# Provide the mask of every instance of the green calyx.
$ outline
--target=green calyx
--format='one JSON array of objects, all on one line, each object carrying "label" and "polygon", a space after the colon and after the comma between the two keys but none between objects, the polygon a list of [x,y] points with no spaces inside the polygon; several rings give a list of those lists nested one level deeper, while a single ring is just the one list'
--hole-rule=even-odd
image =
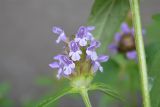
[{"label": "green calyx", "polygon": [[78,76],[80,77],[76,77],[71,80],[71,88],[72,86],[75,90],[80,91],[83,89],[84,89],[88,90],[89,86],[90,86],[93,79],[93,76]]}]

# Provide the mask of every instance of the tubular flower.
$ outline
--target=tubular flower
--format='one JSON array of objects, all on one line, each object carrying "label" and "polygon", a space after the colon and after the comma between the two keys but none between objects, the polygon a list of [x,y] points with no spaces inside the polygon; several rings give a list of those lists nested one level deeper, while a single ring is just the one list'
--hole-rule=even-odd
[{"label": "tubular flower", "polygon": [[[134,60],[137,59],[137,55],[136,50],[135,41],[134,34],[135,36],[134,32],[134,28],[128,28],[130,27],[126,24],[128,23],[122,23],[121,26],[121,32],[117,32],[115,35],[114,40],[109,46],[109,50],[113,53],[118,53],[116,52],[124,54],[126,58]],[[145,31],[144,33],[144,29],[142,33],[144,36]]]},{"label": "tubular flower", "polygon": [[52,32],[58,35],[58,37],[56,41],[56,43],[60,43],[60,41],[62,41],[66,42],[67,39],[66,36],[65,32],[60,28],[58,27],[53,27]]},{"label": "tubular flower", "polygon": [[87,44],[88,39],[89,40],[93,40],[94,39],[91,33],[89,32],[95,29],[93,26],[86,27],[82,26],[81,26],[78,31],[76,35],[75,41],[78,42],[79,45],[82,46],[86,46]]},{"label": "tubular flower", "polygon": [[74,41],[71,41],[69,46],[70,48],[69,56],[71,56],[71,58],[73,61],[77,61],[80,60],[80,54],[82,54],[82,52],[79,48],[78,44]]},{"label": "tubular flower", "polygon": [[93,35],[89,32],[95,29],[96,28],[92,26],[84,27],[86,26],[81,26],[77,32],[74,37],[71,41],[67,41],[66,42],[67,38],[63,30],[57,27],[53,27],[53,32],[59,36],[56,42],[58,43],[61,41],[62,41],[67,44],[66,45],[65,48],[66,48],[64,53],[56,55],[53,59],[56,60],[56,61],[48,65],[52,68],[58,70],[57,78],[66,77],[73,78],[77,76],[87,76],[95,74],[96,71],[98,70],[102,72],[103,71],[103,67],[99,64],[102,62],[104,62],[108,61],[109,57],[105,55],[98,56],[96,52],[96,48],[100,47],[100,42],[94,39]]}]

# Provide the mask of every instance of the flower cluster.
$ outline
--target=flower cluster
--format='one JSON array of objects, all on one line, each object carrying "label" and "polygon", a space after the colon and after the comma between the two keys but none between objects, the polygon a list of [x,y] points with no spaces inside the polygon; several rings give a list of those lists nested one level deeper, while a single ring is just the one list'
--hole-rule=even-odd
[{"label": "flower cluster", "polygon": [[[128,23],[122,23],[121,28],[121,32],[116,33],[114,39],[113,44],[112,42],[109,46],[109,50],[113,53],[117,53],[118,52],[124,54],[128,59],[132,59],[133,60],[137,59],[136,47],[135,47],[134,28],[128,28],[130,27],[126,24]],[[144,36],[144,29],[142,33]]]},{"label": "flower cluster", "polygon": [[102,55],[98,56],[96,52],[96,49],[101,45],[99,41],[95,40],[91,32],[92,31],[96,28],[93,26],[81,26],[78,30],[77,32],[71,40],[68,38],[67,38],[65,33],[61,28],[57,27],[53,27],[52,31],[58,36],[58,38],[55,42],[59,43],[62,41],[66,44],[64,53],[56,55],[53,59],[57,61],[50,64],[49,65],[51,68],[58,69],[58,71],[57,78],[61,78],[62,76],[66,77],[70,77],[82,75],[89,75],[93,74],[98,70],[102,72],[103,71],[103,67],[99,64],[102,62],[106,62],[109,58],[108,56]]}]

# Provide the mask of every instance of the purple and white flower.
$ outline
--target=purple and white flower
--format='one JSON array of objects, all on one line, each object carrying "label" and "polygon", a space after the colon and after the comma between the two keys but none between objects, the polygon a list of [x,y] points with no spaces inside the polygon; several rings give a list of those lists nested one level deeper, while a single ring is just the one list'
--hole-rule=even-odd
[{"label": "purple and white flower", "polygon": [[103,72],[103,68],[100,64],[101,62],[105,62],[108,61],[109,57],[109,56],[102,55],[98,57],[96,58],[98,59],[92,60],[93,70],[95,73],[97,70],[101,70],[99,71]]},{"label": "purple and white flower", "polygon": [[95,40],[93,40],[90,45],[87,49],[86,52],[89,58],[90,56],[91,60],[94,60],[98,58],[96,51],[95,52],[96,48],[98,48],[100,46],[100,42]]},{"label": "purple and white flower", "polygon": [[95,27],[91,26],[86,27],[82,26],[81,26],[78,31],[76,35],[75,41],[79,43],[80,46],[86,46],[87,45],[87,41],[90,40],[94,40],[94,38],[92,34],[89,32],[95,29]]},{"label": "purple and white flower", "polygon": [[56,43],[60,43],[60,41],[66,42],[67,38],[65,33],[61,28],[57,27],[53,27],[52,31],[54,31],[52,32],[58,35],[57,41],[56,39]]},{"label": "purple and white flower", "polygon": [[59,70],[58,69],[58,73],[57,77],[59,78],[63,75],[65,76],[69,76],[73,71],[74,73],[75,65],[72,60],[70,60],[67,56],[63,55],[58,55],[54,57],[54,59],[59,61],[59,63],[55,62],[48,65],[52,68],[58,68]]},{"label": "purple and white flower", "polygon": [[82,54],[82,52],[79,48],[78,44],[74,41],[71,41],[69,45],[70,50],[69,55],[73,61],[79,61],[80,59],[80,54]]}]

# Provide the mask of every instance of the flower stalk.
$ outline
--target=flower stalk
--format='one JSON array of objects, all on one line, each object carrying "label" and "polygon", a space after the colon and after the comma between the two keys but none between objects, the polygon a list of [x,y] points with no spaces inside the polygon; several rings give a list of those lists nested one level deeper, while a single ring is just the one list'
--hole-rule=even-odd
[{"label": "flower stalk", "polygon": [[88,93],[86,89],[87,88],[82,88],[81,91],[81,93],[80,93],[86,106],[87,107],[92,107],[89,99]]},{"label": "flower stalk", "polygon": [[148,84],[147,69],[146,61],[145,56],[144,46],[142,34],[141,21],[140,19],[139,0],[130,0],[130,4],[133,17],[133,21],[135,32],[135,36],[136,48],[139,62],[140,72],[141,81],[142,89],[143,101],[144,107],[151,107],[150,102],[149,91]]}]

